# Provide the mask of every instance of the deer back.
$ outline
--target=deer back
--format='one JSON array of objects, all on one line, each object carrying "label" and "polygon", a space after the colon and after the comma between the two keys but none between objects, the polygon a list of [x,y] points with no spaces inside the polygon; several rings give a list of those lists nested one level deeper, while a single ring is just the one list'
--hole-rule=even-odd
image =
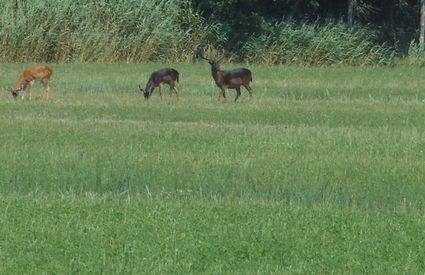
[{"label": "deer back", "polygon": [[27,83],[34,80],[49,79],[51,78],[52,72],[51,68],[47,66],[39,66],[31,68],[30,68],[23,70],[17,82],[16,87],[16,88],[20,88]]},{"label": "deer back", "polygon": [[250,70],[245,68],[239,68],[237,69],[230,70],[226,71],[223,71],[222,76],[223,74],[223,80],[224,84],[247,84],[252,81],[252,74]]},{"label": "deer back", "polygon": [[178,71],[172,68],[165,68],[156,71],[151,74],[149,81],[155,83],[153,84],[158,85],[161,83],[169,83],[173,82],[177,80],[178,82],[179,78],[179,74]]}]

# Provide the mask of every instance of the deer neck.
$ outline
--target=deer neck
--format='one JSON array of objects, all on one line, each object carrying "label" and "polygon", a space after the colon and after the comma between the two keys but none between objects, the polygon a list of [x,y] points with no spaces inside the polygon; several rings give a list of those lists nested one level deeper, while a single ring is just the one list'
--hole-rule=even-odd
[{"label": "deer neck", "polygon": [[150,80],[146,85],[145,91],[148,93],[151,93],[155,87],[155,86],[154,82]]},{"label": "deer neck", "polygon": [[219,68],[215,67],[212,67],[212,75],[214,79],[216,82],[220,82],[220,81],[222,78],[222,72]]},{"label": "deer neck", "polygon": [[16,84],[15,87],[16,90],[23,89],[24,89],[24,88],[28,82],[24,80],[20,79]]}]

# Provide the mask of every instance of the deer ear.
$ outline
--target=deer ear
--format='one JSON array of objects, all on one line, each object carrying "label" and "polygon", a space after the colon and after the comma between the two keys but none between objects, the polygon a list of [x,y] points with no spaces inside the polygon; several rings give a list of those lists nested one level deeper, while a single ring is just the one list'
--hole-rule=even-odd
[{"label": "deer ear", "polygon": [[204,55],[204,50],[201,48],[199,46],[195,52],[195,56],[197,57],[200,57]]},{"label": "deer ear", "polygon": [[201,58],[208,61],[212,61],[211,60],[205,57],[204,50],[202,48],[198,48],[195,53],[195,54],[197,58]]},{"label": "deer ear", "polygon": [[144,92],[144,90],[140,84],[139,86],[138,86],[140,91],[143,92]]}]

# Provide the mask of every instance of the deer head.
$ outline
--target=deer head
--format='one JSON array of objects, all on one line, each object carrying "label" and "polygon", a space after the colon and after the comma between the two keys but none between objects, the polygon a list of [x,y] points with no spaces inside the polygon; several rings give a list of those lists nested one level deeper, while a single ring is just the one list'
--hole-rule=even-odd
[{"label": "deer head", "polygon": [[222,56],[218,59],[217,60],[206,58],[204,54],[204,50],[200,48],[198,48],[196,52],[196,56],[201,58],[207,60],[210,65],[211,65],[213,70],[219,70],[220,62],[224,59],[225,55],[224,54],[224,49]]},{"label": "deer head", "polygon": [[143,89],[141,85],[139,85],[139,88],[140,90],[143,94],[146,100],[147,99],[148,99],[150,95],[150,94],[147,90]]},{"label": "deer head", "polygon": [[15,99],[19,96],[19,92],[22,91],[22,88],[15,89],[11,88],[9,88],[9,90],[11,93],[14,99]]}]

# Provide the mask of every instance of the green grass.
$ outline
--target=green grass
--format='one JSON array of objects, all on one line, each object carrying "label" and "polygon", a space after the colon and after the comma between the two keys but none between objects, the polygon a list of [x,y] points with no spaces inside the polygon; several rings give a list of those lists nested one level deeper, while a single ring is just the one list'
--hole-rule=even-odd
[{"label": "green grass", "polygon": [[41,198],[14,196],[2,201],[0,218],[7,221],[7,225],[0,228],[2,247],[2,273],[132,273],[256,273],[304,273],[309,272],[332,273],[421,273],[424,269],[424,240],[420,237],[423,233],[424,221],[420,215],[413,215],[340,209],[287,207],[280,204],[210,200],[145,200],[138,198],[91,195],[82,196],[46,197]]},{"label": "green grass", "polygon": [[[13,86],[24,64],[0,64],[0,85],[4,91],[0,96],[0,273],[232,273],[424,273],[424,244],[423,240],[425,200],[424,196],[425,94],[421,69],[410,68],[311,68],[247,65],[253,72],[254,99],[250,101],[245,90],[237,103],[232,102],[236,92],[229,90],[227,102],[218,102],[218,90],[212,82],[208,64],[172,64],[181,74],[179,99],[167,95],[161,101],[157,92],[146,102],[136,86],[146,81],[151,71],[166,64],[52,64],[51,100],[14,101],[6,91],[6,86]],[[41,84],[34,85],[33,96],[41,95]],[[225,64],[224,68],[237,67]]]}]

